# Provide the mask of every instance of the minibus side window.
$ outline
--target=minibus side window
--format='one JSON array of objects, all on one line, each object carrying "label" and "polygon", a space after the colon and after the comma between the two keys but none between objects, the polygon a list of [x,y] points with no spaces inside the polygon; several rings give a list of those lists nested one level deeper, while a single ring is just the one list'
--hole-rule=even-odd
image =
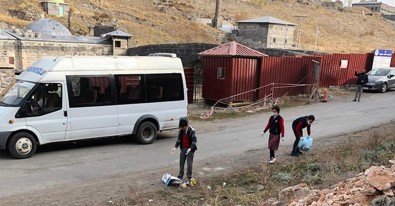
[{"label": "minibus side window", "polygon": [[119,104],[126,104],[141,103],[145,103],[146,101],[146,94],[144,80],[144,76],[142,75],[116,75],[115,78],[116,85],[117,97]]},{"label": "minibus side window", "polygon": [[35,89],[32,94],[21,108],[20,113],[16,116],[23,117],[28,117],[39,116],[60,110],[62,107],[62,85],[57,83],[40,83]]},{"label": "minibus side window", "polygon": [[112,93],[111,80],[110,76],[67,76],[66,78],[67,82],[70,107],[82,107],[93,106],[110,105],[114,103],[114,99]]},{"label": "minibus side window", "polygon": [[175,74],[150,74],[146,75],[146,84],[147,98],[148,102],[174,101],[180,100],[184,100],[184,96],[182,78],[181,74],[173,73]]}]

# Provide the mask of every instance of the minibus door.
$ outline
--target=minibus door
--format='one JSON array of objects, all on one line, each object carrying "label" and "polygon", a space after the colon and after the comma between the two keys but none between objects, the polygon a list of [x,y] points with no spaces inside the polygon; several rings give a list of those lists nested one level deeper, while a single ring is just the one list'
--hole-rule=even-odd
[{"label": "minibus door", "polygon": [[64,86],[59,83],[41,83],[33,92],[32,96],[26,101],[24,107],[27,127],[35,128],[34,129],[41,134],[44,143],[50,142],[65,141],[65,136],[67,124],[67,115],[65,115],[66,102],[63,94],[63,90]]}]

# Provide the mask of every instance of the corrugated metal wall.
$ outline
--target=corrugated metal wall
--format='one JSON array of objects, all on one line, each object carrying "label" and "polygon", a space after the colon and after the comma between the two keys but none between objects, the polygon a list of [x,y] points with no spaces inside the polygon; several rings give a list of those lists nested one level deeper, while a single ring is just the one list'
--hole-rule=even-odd
[{"label": "corrugated metal wall", "polygon": [[[203,73],[203,98],[207,100],[214,100],[214,101],[244,92],[255,88],[258,86],[257,77],[257,73],[259,65],[259,60],[250,58],[215,57],[205,56],[202,63]],[[235,101],[249,101],[256,100],[256,94],[251,93],[247,93],[230,99],[225,100],[226,102]],[[225,69],[225,79],[217,79],[217,68],[224,67]]]},{"label": "corrugated metal wall", "polygon": [[184,73],[186,80],[186,84],[188,91],[187,90],[188,99],[188,103],[193,103],[194,85],[194,68],[192,67],[184,67]]},{"label": "corrugated metal wall", "polygon": [[[232,67],[231,58],[222,57],[218,57],[204,56],[202,63],[203,75],[203,91],[202,95],[204,99],[209,100],[218,100],[232,95],[228,95],[228,88],[230,85],[229,83],[232,77],[229,71]],[[225,67],[225,79],[217,79],[217,67]]]},{"label": "corrugated metal wall", "polygon": [[[341,86],[349,84],[355,84],[356,78],[354,73],[364,71],[369,72],[372,66],[374,54],[370,53],[366,54],[338,54],[296,57],[264,57],[260,60],[256,59],[223,57],[213,57],[205,56],[202,63],[203,73],[203,98],[207,100],[217,100],[258,88],[267,85],[265,88],[258,90],[258,98],[255,92],[250,92],[233,98],[226,101],[247,101],[261,99],[273,92],[273,96],[277,97],[285,95],[308,94],[311,92],[312,85],[314,82],[314,73],[313,60],[320,62],[320,86]],[[226,67],[225,79],[217,79],[217,67]],[[347,60],[348,64],[347,68],[340,68],[341,60]],[[395,53],[392,56],[391,66],[395,67]],[[284,84],[308,84],[299,86],[295,85],[281,85]],[[275,83],[274,87],[269,84]]]},{"label": "corrugated metal wall", "polygon": [[259,97],[262,98],[272,93],[273,89],[273,96],[278,97],[286,94],[288,95],[292,95],[305,93],[311,90],[311,86],[291,86],[288,84],[313,84],[314,80],[313,60],[319,61],[321,57],[306,56],[302,57],[264,57],[260,77],[260,87],[274,83],[274,89],[272,86],[263,88],[259,92]]},{"label": "corrugated metal wall", "polygon": [[[320,86],[328,87],[329,86],[340,86],[348,84],[354,84],[355,78],[356,78],[354,74],[356,70],[359,72],[366,71],[366,72],[370,71],[373,61],[373,54],[332,54],[330,55],[322,55],[320,67],[321,71],[320,80]],[[341,60],[347,60],[348,64],[347,68],[340,68]]]},{"label": "corrugated metal wall", "polygon": [[[236,58],[232,58],[232,64],[233,66],[231,72],[232,77],[233,81],[229,81],[228,83],[231,90],[227,91],[232,95],[239,94],[247,91],[252,90],[258,87],[257,73],[258,69],[258,59]],[[257,94],[250,92],[230,99],[230,101],[250,101],[257,100]]]}]

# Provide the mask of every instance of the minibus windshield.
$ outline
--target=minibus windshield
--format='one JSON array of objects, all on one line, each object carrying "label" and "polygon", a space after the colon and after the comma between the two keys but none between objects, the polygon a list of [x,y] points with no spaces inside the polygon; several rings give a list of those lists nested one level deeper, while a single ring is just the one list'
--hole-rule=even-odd
[{"label": "minibus windshield", "polygon": [[17,81],[14,85],[7,93],[3,98],[0,103],[1,106],[18,106],[25,97],[36,84],[34,83],[21,81]]}]

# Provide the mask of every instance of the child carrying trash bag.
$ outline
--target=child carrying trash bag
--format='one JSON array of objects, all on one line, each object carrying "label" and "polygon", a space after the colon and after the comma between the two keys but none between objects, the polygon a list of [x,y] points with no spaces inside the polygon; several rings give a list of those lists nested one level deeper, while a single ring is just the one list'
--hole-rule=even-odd
[{"label": "child carrying trash bag", "polygon": [[179,172],[178,177],[181,181],[182,180],[184,175],[184,167],[186,161],[187,163],[187,185],[193,186],[196,181],[195,180],[192,176],[192,169],[193,163],[194,153],[197,149],[196,142],[197,144],[197,138],[195,133],[195,129],[190,126],[189,127],[188,120],[185,118],[181,118],[179,122],[179,126],[180,130],[179,131],[177,140],[174,147],[171,151],[173,154],[177,148],[180,147],[180,151]]}]

